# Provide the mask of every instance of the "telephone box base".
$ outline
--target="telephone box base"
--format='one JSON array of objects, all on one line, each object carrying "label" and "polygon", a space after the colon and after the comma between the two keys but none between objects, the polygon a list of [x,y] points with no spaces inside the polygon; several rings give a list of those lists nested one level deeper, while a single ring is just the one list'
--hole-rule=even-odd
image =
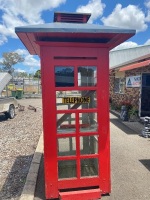
[{"label": "telephone box base", "polygon": [[87,190],[73,191],[61,192],[59,193],[60,197],[61,200],[75,200],[79,199],[86,200],[97,200],[101,198],[101,193],[99,188],[97,189],[91,189]]}]

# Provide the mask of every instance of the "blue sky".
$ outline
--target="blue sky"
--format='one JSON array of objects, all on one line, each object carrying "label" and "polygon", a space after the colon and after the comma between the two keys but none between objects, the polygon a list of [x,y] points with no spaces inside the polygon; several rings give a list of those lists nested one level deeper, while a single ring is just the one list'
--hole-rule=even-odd
[{"label": "blue sky", "polygon": [[15,34],[14,29],[15,27],[20,26],[30,25],[37,24],[49,23],[53,22],[53,15],[55,11],[72,12],[84,12],[92,14],[89,23],[126,28],[136,29],[136,35],[129,40],[118,46],[116,49],[128,48],[133,47],[140,45],[150,44],[150,0],[85,0],[22,0],[0,0],[0,60],[2,57],[2,52],[8,52],[15,51],[22,55],[25,59],[24,63],[19,64],[15,66],[16,71],[20,71],[21,72],[25,71],[29,73],[33,73],[40,68],[40,62],[38,56],[34,56],[30,55],[22,43]]}]

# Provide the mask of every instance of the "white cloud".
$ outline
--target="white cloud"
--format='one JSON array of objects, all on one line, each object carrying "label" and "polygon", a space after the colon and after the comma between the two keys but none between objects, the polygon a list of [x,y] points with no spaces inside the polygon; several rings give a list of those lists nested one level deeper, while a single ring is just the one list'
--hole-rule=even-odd
[{"label": "white cloud", "polygon": [[25,60],[24,61],[22,64],[25,66],[29,67],[30,68],[38,67],[39,69],[40,65],[40,60],[35,56],[29,54],[27,50],[23,49],[18,49],[14,52],[16,52],[23,57],[24,57]]},{"label": "white cloud", "polygon": [[25,49],[17,49],[15,52],[22,56],[26,56],[29,55],[28,51]]},{"label": "white cloud", "polygon": [[25,70],[18,68],[14,70],[16,71],[14,72],[27,72]]},{"label": "white cloud", "polygon": [[148,39],[145,43],[144,45],[150,45],[150,39]]},{"label": "white cloud", "polygon": [[[14,27],[21,26],[29,24],[37,24],[44,23],[44,22],[41,17],[41,14],[43,11],[50,10],[57,7],[61,4],[66,2],[66,0],[54,0],[56,1],[48,0],[16,0],[0,0],[0,10],[2,13],[0,21],[0,45],[5,44],[3,43],[7,42],[6,37],[8,37],[17,38],[17,37],[14,31]],[[1,38],[3,38],[2,42],[1,39]]]},{"label": "white cloud", "polygon": [[40,67],[40,61],[34,58],[35,57],[31,55],[27,55],[25,58],[24,65],[32,67],[38,67],[36,66]]},{"label": "white cloud", "polygon": [[150,0],[146,0],[145,2],[145,6],[149,9],[150,9]]},{"label": "white cloud", "polygon": [[125,28],[136,29],[138,31],[145,31],[147,28],[148,27],[146,23],[146,17],[144,13],[138,6],[132,5],[128,5],[127,7],[123,8],[121,4],[117,4],[115,8],[111,14],[107,17],[103,17],[102,20],[104,24],[104,25],[111,26],[121,27]]},{"label": "white cloud", "polygon": [[92,14],[90,20],[89,18],[89,23],[93,23],[93,21],[100,17],[101,16],[102,16],[104,8],[105,8],[105,4],[100,1],[102,0],[90,0],[87,5],[83,6],[80,5],[77,9],[76,12],[85,13],[90,13]]},{"label": "white cloud", "polygon": [[150,22],[150,11],[149,9],[145,20],[146,22]]},{"label": "white cloud", "polygon": [[129,42],[125,42],[119,45],[112,50],[117,50],[126,49],[138,46],[138,44],[134,42],[130,41]]},{"label": "white cloud", "polygon": [[6,35],[0,34],[0,46],[7,42],[7,37],[5,36]]}]

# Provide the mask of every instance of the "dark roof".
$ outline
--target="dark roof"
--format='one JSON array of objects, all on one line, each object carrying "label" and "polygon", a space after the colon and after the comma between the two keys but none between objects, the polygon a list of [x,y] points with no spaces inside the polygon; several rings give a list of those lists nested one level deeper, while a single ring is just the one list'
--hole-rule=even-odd
[{"label": "dark roof", "polygon": [[15,30],[16,33],[23,32],[29,33],[27,32],[33,33],[37,32],[38,33],[49,33],[47,32],[51,33],[53,32],[53,33],[57,32],[62,33],[96,33],[118,33],[135,34],[135,30],[119,28],[115,27],[98,25],[92,24],[82,24],[66,23],[62,23],[56,22],[58,23],[50,23],[46,24],[34,25],[20,27],[16,27]]}]

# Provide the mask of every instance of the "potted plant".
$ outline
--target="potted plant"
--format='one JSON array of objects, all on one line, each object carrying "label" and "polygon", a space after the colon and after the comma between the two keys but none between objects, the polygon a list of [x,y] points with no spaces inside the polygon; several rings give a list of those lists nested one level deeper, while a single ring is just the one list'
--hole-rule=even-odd
[{"label": "potted plant", "polygon": [[138,109],[134,108],[136,107],[131,107],[133,108],[129,109],[128,113],[129,119],[129,121],[139,121],[140,117],[139,119],[138,111],[139,113]]}]

